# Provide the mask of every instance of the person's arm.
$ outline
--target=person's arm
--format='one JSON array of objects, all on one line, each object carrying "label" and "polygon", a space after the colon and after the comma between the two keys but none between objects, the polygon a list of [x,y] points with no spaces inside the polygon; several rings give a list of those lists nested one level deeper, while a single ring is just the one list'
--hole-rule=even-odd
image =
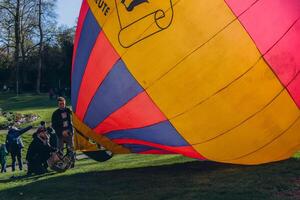
[{"label": "person's arm", "polygon": [[57,111],[56,111],[52,114],[52,118],[51,120],[52,124],[52,128],[54,129],[56,134],[59,136],[61,136],[62,130],[61,125],[60,127],[60,122],[59,117],[57,113]]},{"label": "person's arm", "polygon": [[51,120],[52,127],[55,131],[57,128],[57,124],[56,115],[56,111],[54,111],[52,115]]},{"label": "person's arm", "polygon": [[8,139],[9,141],[8,137],[8,134],[7,134],[5,143],[8,144]]},{"label": "person's arm", "polygon": [[9,145],[10,145],[9,142],[8,134],[7,133],[5,145],[8,152],[9,152],[9,148],[10,150]]},{"label": "person's arm", "polygon": [[4,147],[4,153],[7,157],[8,153],[8,152],[5,146]]},{"label": "person's arm", "polygon": [[18,136],[19,136],[25,133],[34,127],[31,126],[29,126],[23,129],[19,130],[18,131]]},{"label": "person's arm", "polygon": [[51,122],[52,120],[52,126],[55,131],[60,129],[60,125],[58,113],[59,112],[55,111],[52,116]]},{"label": "person's arm", "polygon": [[68,107],[69,117],[69,131],[73,134],[74,133],[73,126],[72,116],[72,112]]}]

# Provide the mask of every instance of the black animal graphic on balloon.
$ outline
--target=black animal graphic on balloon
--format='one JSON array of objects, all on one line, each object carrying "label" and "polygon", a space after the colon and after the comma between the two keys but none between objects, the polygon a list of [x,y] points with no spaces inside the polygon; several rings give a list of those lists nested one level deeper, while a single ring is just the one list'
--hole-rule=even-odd
[{"label": "black animal graphic on balloon", "polygon": [[121,2],[125,7],[128,12],[130,12],[137,6],[143,3],[149,3],[149,1],[147,0],[131,0],[131,2],[129,1],[130,2],[127,7],[126,3],[125,5],[126,1],[127,0],[121,0]]}]

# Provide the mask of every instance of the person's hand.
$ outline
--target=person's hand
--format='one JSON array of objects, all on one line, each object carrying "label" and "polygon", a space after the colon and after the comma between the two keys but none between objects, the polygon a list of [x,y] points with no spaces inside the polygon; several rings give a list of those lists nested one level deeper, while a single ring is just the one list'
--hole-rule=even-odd
[{"label": "person's hand", "polygon": [[69,132],[66,130],[64,131],[63,132],[63,137],[68,137],[69,136]]}]

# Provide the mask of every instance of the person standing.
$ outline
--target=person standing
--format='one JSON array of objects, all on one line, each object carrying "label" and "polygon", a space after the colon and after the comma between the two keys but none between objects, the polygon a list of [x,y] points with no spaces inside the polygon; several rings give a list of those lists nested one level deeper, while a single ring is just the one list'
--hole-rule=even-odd
[{"label": "person standing", "polygon": [[58,109],[57,109],[53,112],[51,122],[52,120],[52,128],[54,129],[58,139],[58,148],[61,153],[63,153],[64,145],[65,142],[67,146],[67,152],[69,153],[74,151],[73,135],[74,135],[73,131],[72,116],[72,111],[68,108],[66,106],[66,102],[65,98],[61,97],[59,97],[57,101],[58,101]]},{"label": "person standing", "polygon": [[6,171],[6,158],[8,154],[6,147],[6,145],[4,144],[0,144],[0,159],[1,169],[1,173],[5,173]]},{"label": "person standing", "polygon": [[14,126],[14,124],[11,124],[9,128],[8,133],[6,139],[6,147],[8,151],[11,155],[12,161],[12,171],[15,171],[16,158],[18,161],[18,165],[20,170],[24,169],[23,168],[22,157],[22,150],[24,147],[23,142],[21,136],[23,134],[30,130],[32,127],[33,126],[29,126],[23,129],[19,129]]}]

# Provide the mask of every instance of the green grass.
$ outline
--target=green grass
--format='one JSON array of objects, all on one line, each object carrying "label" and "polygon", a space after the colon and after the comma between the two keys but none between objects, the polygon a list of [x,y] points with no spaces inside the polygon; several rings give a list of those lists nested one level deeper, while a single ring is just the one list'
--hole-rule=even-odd
[{"label": "green grass", "polygon": [[5,117],[1,116],[0,117],[0,123],[6,122],[7,120]]},{"label": "green grass", "polygon": [[[56,100],[51,100],[49,99],[47,94],[40,95],[28,94],[24,94],[17,96],[10,94],[0,94],[0,107],[4,111],[18,112],[19,113],[28,114],[32,113],[40,115],[40,119],[31,124],[37,126],[41,120],[48,122],[52,121],[51,120],[51,116],[53,112],[57,107],[57,103]],[[69,99],[66,103],[70,103]]]},{"label": "green grass", "polygon": [[17,179],[10,179],[11,173],[4,175],[0,178],[0,200],[14,199],[17,200],[48,200],[59,199],[70,200],[127,199],[186,199],[222,200],[226,199],[235,200],[264,200],[268,199],[275,200],[295,200],[300,198],[300,162],[299,158],[293,158],[286,161],[257,166],[245,166],[222,164],[211,162],[205,162],[197,161],[180,156],[130,155],[119,155],[104,163],[99,163],[89,160],[83,160],[77,163],[77,167],[62,174],[50,173],[44,176],[28,177],[21,177]]},{"label": "green grass", "polygon": [[[130,199],[179,199],[230,200],[263,200],[267,199],[276,200],[295,200],[300,199],[300,151],[292,158],[285,161],[257,166],[245,166],[222,164],[211,162],[203,162],[176,155],[159,156],[155,155],[119,155],[104,163],[98,163],[87,159],[77,162],[76,168],[60,174],[52,172],[42,176],[25,177],[25,171],[12,173],[0,174],[0,200],[45,200],[62,199],[67,200]],[[27,94],[16,97],[9,95],[0,95],[0,107],[7,111],[27,113],[36,113],[41,116],[43,120],[50,121],[51,114],[56,107],[56,101],[50,101],[46,95],[39,96]],[[23,134],[24,147],[23,156],[32,138],[31,133]],[[4,142],[7,130],[0,132],[0,142]],[[10,178],[17,175],[17,178]]]}]

